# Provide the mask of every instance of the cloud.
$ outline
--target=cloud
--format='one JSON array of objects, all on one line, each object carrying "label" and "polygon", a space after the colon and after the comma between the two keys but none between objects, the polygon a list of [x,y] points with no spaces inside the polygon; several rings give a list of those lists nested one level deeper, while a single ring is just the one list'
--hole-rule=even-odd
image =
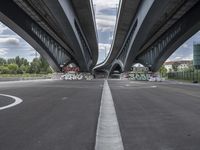
[{"label": "cloud", "polygon": [[11,45],[18,46],[20,42],[21,41],[17,38],[4,38],[0,37],[0,44],[10,45],[9,46]]},{"label": "cloud", "polygon": [[111,44],[99,43],[99,54],[98,63],[102,63],[100,62],[104,61],[108,54],[110,50]]},{"label": "cloud", "polygon": [[189,48],[189,45],[186,43],[185,43],[181,46],[184,48]]},{"label": "cloud", "polygon": [[110,49],[111,45],[112,44],[108,44],[100,43],[97,45],[99,45],[99,49],[100,51],[104,51],[104,53],[106,49],[106,51],[107,55]]},{"label": "cloud", "polygon": [[0,34],[6,30],[10,29],[4,25],[4,24],[0,22]]},{"label": "cloud", "polygon": [[99,14],[109,15],[112,16],[116,16],[116,12],[118,11],[116,6],[115,8],[110,7],[108,8],[103,8],[98,11]]},{"label": "cloud", "polygon": [[99,15],[97,19],[96,17],[97,28],[99,31],[104,32],[112,32],[114,31],[116,16],[109,16]]},{"label": "cloud", "polygon": [[11,58],[13,58],[17,56],[23,57],[29,60],[30,61],[36,56],[34,55],[30,55],[36,51],[24,40],[18,35],[2,23],[0,21],[0,57],[2,57],[6,59]]},{"label": "cloud", "polygon": [[192,60],[193,58],[193,44],[196,42],[200,42],[200,31],[199,31],[191,37],[184,43],[169,57],[167,61],[186,60]]},{"label": "cloud", "polygon": [[117,4],[118,5],[119,4],[119,0],[93,0],[93,5],[94,3],[95,7],[100,8],[109,8],[107,7],[111,8],[115,8]]},{"label": "cloud", "polygon": [[95,12],[95,16],[97,25],[97,29],[102,32],[113,32],[114,30],[116,19],[116,14],[118,10],[118,6],[119,0],[93,0]]},{"label": "cloud", "polygon": [[0,51],[0,57],[5,56],[5,54],[7,54],[8,49],[4,48],[1,48]]}]

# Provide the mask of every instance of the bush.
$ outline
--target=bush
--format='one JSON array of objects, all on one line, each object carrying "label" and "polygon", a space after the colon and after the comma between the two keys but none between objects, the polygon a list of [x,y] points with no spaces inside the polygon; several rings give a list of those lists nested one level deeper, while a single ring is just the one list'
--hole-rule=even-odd
[{"label": "bush", "polygon": [[16,74],[18,69],[18,66],[15,64],[10,64],[8,65],[8,69],[9,69],[11,74]]},{"label": "bush", "polygon": [[10,73],[9,68],[5,66],[0,66],[0,73],[2,74],[6,74]]}]

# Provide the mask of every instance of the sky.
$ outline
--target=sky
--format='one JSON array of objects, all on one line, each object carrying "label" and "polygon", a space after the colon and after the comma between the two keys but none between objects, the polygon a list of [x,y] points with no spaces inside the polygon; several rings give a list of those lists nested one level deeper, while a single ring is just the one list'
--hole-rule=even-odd
[{"label": "sky", "polygon": [[[98,34],[99,50],[99,56],[98,63],[102,62],[105,58],[109,52],[110,48],[113,38],[113,34],[115,26],[116,17],[119,1],[120,0],[93,0],[95,15],[97,27]],[[7,27],[3,24],[0,21],[0,57],[7,58],[5,59],[12,58],[18,56],[23,57],[29,60],[30,62],[36,56],[36,52],[29,44]],[[200,42],[200,31],[193,36],[189,39],[181,46],[169,57],[167,61],[182,60],[191,60],[193,56],[193,42]]]},{"label": "sky", "polygon": [[0,57],[7,59],[9,58],[13,58],[17,56],[23,57],[31,61],[35,56],[36,51],[25,41],[19,36],[16,33],[11,30],[6,26],[0,22]]},{"label": "sky", "polygon": [[200,31],[199,31],[190,38],[183,44],[169,57],[167,61],[171,61],[186,60],[192,60],[193,58],[193,43],[196,42],[200,43]]},{"label": "sky", "polygon": [[97,27],[98,34],[99,50],[99,56],[98,63],[102,62],[105,58],[109,52],[110,48],[113,38],[113,34],[115,26],[116,19],[116,15],[118,10],[119,0],[93,0],[95,15]]}]

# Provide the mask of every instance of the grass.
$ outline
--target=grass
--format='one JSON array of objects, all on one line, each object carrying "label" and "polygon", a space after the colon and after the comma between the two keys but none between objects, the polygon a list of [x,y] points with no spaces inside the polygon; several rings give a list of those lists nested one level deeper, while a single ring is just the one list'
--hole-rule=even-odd
[{"label": "grass", "polygon": [[0,78],[23,78],[38,77],[47,77],[48,78],[52,77],[52,74],[0,74]]}]

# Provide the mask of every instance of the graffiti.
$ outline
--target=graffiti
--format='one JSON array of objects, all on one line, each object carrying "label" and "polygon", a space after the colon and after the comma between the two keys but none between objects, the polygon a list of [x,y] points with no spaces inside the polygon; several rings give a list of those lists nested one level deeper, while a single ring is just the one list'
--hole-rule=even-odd
[{"label": "graffiti", "polygon": [[91,80],[95,77],[89,73],[85,73],[84,76],[85,79],[87,80]]},{"label": "graffiti", "polygon": [[83,75],[81,74],[70,73],[66,73],[66,74],[62,76],[62,79],[67,80],[82,80],[83,79]]},{"label": "graffiti", "polygon": [[69,72],[61,76],[61,79],[66,80],[92,80],[93,78],[93,76],[91,74],[87,73],[81,73]]},{"label": "graffiti", "polygon": [[66,73],[71,71],[75,72],[79,72],[80,70],[80,68],[78,67],[67,67],[69,66],[63,68],[63,72]]},{"label": "graffiti", "polygon": [[147,67],[132,67],[130,73],[129,71],[127,75],[129,80],[146,81],[149,80],[150,75],[149,72],[149,68]]},{"label": "graffiti", "polygon": [[129,77],[129,80],[144,81],[150,80],[149,79],[150,75],[149,74],[137,73],[130,73],[128,77]]},{"label": "graffiti", "polygon": [[149,70],[149,68],[147,67],[132,67],[131,70],[133,72],[143,72],[141,73],[145,72],[148,72]]},{"label": "graffiti", "polygon": [[61,76],[61,79],[66,80],[91,80],[93,79],[93,75],[91,73],[81,72],[80,73],[80,68],[78,67],[73,67],[65,66],[64,68],[63,66],[63,70],[62,68],[64,74]]}]

